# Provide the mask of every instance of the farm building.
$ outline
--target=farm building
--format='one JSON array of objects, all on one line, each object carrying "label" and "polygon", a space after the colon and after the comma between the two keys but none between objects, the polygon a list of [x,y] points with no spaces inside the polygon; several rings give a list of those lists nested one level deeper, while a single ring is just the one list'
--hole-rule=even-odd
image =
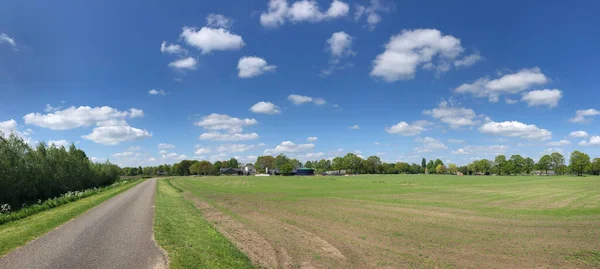
[{"label": "farm building", "polygon": [[243,175],[244,171],[242,168],[222,168],[218,171],[222,174],[225,175]]},{"label": "farm building", "polygon": [[298,168],[294,171],[296,171],[296,175],[301,176],[314,176],[315,174],[315,170],[312,168]]}]

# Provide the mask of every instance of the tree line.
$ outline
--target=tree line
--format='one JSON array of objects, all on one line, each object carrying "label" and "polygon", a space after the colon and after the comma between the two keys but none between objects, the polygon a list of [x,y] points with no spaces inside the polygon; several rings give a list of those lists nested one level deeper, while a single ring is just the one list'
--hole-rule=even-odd
[{"label": "tree line", "polygon": [[109,163],[95,163],[89,160],[84,151],[76,148],[72,143],[69,148],[50,146],[42,142],[33,147],[26,143],[19,137],[13,134],[6,138],[0,132],[0,205],[8,204],[14,209],[30,204],[39,202],[72,191],[79,191],[91,188],[110,185],[119,179],[120,169],[117,165]]},{"label": "tree line", "polygon": [[[600,158],[590,159],[589,155],[575,150],[571,155],[569,164],[565,164],[565,157],[557,152],[543,156],[536,162],[531,158],[516,154],[509,157],[502,155],[496,156],[494,160],[481,159],[464,166],[458,166],[454,164],[445,165],[440,159],[430,160],[422,159],[420,164],[414,163],[410,164],[405,162],[387,163],[383,161],[377,156],[371,156],[364,159],[353,153],[349,153],[344,156],[331,159],[322,159],[303,163],[296,159],[290,158],[283,154],[276,156],[259,156],[254,164],[253,164],[259,173],[265,173],[277,169],[280,174],[291,174],[293,169],[301,167],[312,168],[319,174],[329,171],[343,171],[347,173],[360,174],[455,174],[459,172],[465,175],[489,174],[504,175],[519,175],[530,174],[534,171],[542,171],[544,175],[551,171],[558,175],[570,174],[581,175],[587,174],[600,175]],[[121,170],[123,175],[155,175],[157,171],[163,171],[170,175],[186,176],[191,175],[218,175],[221,168],[235,168],[246,165],[238,162],[234,157],[229,160],[212,162],[207,161],[185,160],[173,165],[164,165],[149,167],[126,167]]]}]

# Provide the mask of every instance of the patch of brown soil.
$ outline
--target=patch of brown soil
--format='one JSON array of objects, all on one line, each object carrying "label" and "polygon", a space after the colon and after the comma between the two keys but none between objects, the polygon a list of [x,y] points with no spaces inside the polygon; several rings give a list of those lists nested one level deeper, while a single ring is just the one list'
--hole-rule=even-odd
[{"label": "patch of brown soil", "polygon": [[186,192],[184,196],[195,204],[202,212],[206,220],[212,223],[214,227],[231,241],[250,258],[253,263],[265,268],[276,268],[280,267],[277,258],[276,252],[268,241],[263,237],[242,223],[223,213],[207,203]]}]

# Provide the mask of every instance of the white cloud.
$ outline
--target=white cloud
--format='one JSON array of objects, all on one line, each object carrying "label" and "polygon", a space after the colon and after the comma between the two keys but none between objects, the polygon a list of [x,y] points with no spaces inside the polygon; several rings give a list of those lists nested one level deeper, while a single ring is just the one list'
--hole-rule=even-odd
[{"label": "white cloud", "polygon": [[514,100],[507,97],[506,99],[505,97],[505,102],[508,104],[515,104],[519,102],[518,100]]},{"label": "white cloud", "polygon": [[290,94],[287,99],[291,102],[296,105],[300,105],[306,103],[311,103],[311,102],[317,105],[322,105],[326,103],[325,99],[320,98],[316,98],[294,94]]},{"label": "white cloud", "polygon": [[558,103],[558,102],[563,96],[562,90],[554,89],[553,90],[547,89],[542,90],[537,90],[531,91],[523,95],[521,101],[527,102],[529,106],[547,105],[551,108],[555,107]]},{"label": "white cloud", "polygon": [[424,144],[424,146],[415,148],[415,151],[419,153],[431,152],[436,150],[447,149],[447,146],[439,141],[439,140],[429,137],[421,138],[420,137],[414,140],[417,142]]},{"label": "white cloud", "polygon": [[321,158],[325,155],[324,154],[323,152],[311,152],[304,154],[300,154],[296,155],[296,159],[297,158],[301,160],[312,159],[316,159]]},{"label": "white cloud", "polygon": [[562,155],[563,150],[558,148],[548,148],[544,149],[541,153],[542,154],[550,154],[556,152],[561,153]]},{"label": "white cloud", "polygon": [[403,136],[413,136],[417,135],[426,130],[426,126],[431,124],[429,122],[421,120],[422,121],[417,121],[412,124],[410,124],[404,121],[402,121],[397,124],[390,127],[385,128],[385,132],[392,134],[399,134]]},{"label": "white cloud", "polygon": [[44,110],[44,111],[48,113],[49,112],[54,112],[59,110],[63,108],[61,106],[57,107],[54,107],[49,104],[46,104],[46,106]]},{"label": "white cloud", "polygon": [[68,141],[67,141],[63,139],[59,140],[49,140],[47,144],[49,145],[53,145],[57,147],[65,146],[65,147],[69,144]]},{"label": "white cloud", "polygon": [[574,117],[568,120],[571,122],[576,123],[584,123],[590,120],[589,117],[600,115],[600,111],[599,111],[595,109],[588,109],[584,110],[577,110],[576,113],[575,117]]},{"label": "white cloud", "polygon": [[160,149],[170,149],[175,148],[175,146],[171,144],[165,143],[161,143],[159,144],[158,144],[157,148]]},{"label": "white cloud", "polygon": [[100,144],[109,145],[116,145],[121,142],[128,141],[132,141],[150,137],[153,135],[146,130],[139,129],[124,125],[121,126],[102,126],[94,128],[90,134],[82,136],[82,138],[87,139]]},{"label": "white cloud", "polygon": [[165,41],[164,40],[161,44],[161,46],[160,50],[162,53],[177,54],[187,54],[187,50],[186,50],[179,45],[173,44],[169,44]]},{"label": "white cloud", "polygon": [[501,145],[493,145],[491,146],[466,146],[457,150],[452,152],[454,154],[461,155],[482,154],[494,155],[499,154],[505,153],[510,148],[509,146]]},{"label": "white cloud", "polygon": [[267,114],[272,115],[281,113],[280,108],[272,103],[270,102],[266,102],[262,101],[253,105],[250,109],[251,112],[263,114]]},{"label": "white cloud", "polygon": [[268,65],[264,59],[254,56],[247,56],[239,59],[237,68],[239,71],[238,76],[241,78],[249,78],[253,77],[258,76],[266,72],[275,71],[276,67],[275,65]]},{"label": "white cloud", "polygon": [[449,139],[447,140],[448,142],[449,143],[462,144],[466,142],[464,140],[454,139]]},{"label": "white cloud", "polygon": [[198,32],[196,29],[189,27],[184,27],[180,37],[189,45],[198,48],[201,52],[201,54],[206,54],[212,51],[238,50],[244,46],[245,44],[241,36],[235,34],[230,32],[224,28],[216,28],[202,27]]},{"label": "white cloud", "polygon": [[541,85],[546,84],[549,80],[541,71],[538,67],[528,69],[522,69],[515,73],[507,74],[499,78],[492,80],[486,77],[479,79],[472,83],[466,83],[461,85],[455,89],[455,93],[470,94],[476,97],[487,97],[492,102],[497,102],[501,94],[515,94],[523,91],[535,85]]},{"label": "white cloud", "polygon": [[90,160],[95,163],[105,162],[106,160],[106,158],[91,157]]},{"label": "white cloud", "polygon": [[172,152],[174,153],[169,153],[161,156],[163,159],[168,160],[175,161],[179,161],[187,159],[187,157],[186,155],[182,155]]},{"label": "white cloud", "polygon": [[124,152],[112,154],[113,157],[118,157],[116,158],[123,157],[128,157],[139,156],[142,154],[138,153],[137,153],[129,151],[128,152]]},{"label": "white cloud", "polygon": [[528,125],[517,121],[513,121],[495,122],[492,121],[485,124],[480,127],[479,130],[481,133],[499,136],[512,137],[517,137],[532,140],[542,140],[542,141],[551,139],[552,132],[551,132],[546,129],[541,129],[534,125]]},{"label": "white cloud", "polygon": [[13,47],[16,47],[17,45],[14,39],[9,36],[8,35],[4,33],[0,33],[0,44],[6,43],[7,44]]},{"label": "white cloud", "polygon": [[209,14],[206,19],[207,21],[207,25],[208,27],[217,28],[223,28],[227,29],[231,27],[233,23],[233,20],[224,16],[220,14]]},{"label": "white cloud", "polygon": [[194,70],[196,69],[197,61],[195,58],[191,57],[189,57],[185,58],[179,59],[168,64],[170,65],[167,66],[177,69],[183,69]]},{"label": "white cloud", "polygon": [[388,82],[393,82],[399,80],[409,80],[414,78],[417,68],[421,66],[426,69],[434,70],[438,73],[442,73],[448,71],[452,61],[462,54],[463,48],[459,39],[449,35],[443,35],[438,29],[417,29],[415,30],[405,30],[401,33],[391,37],[389,42],[385,46],[385,51],[373,60],[373,68],[370,74],[375,77],[379,77]]},{"label": "white cloud", "polygon": [[14,120],[13,119],[9,120],[0,122],[0,132],[1,132],[7,137],[12,133],[16,132],[17,130],[17,122]]},{"label": "white cloud", "polygon": [[454,61],[454,66],[457,67],[466,67],[471,66],[480,61],[484,59],[484,58],[477,53],[463,57],[462,59],[458,59]]},{"label": "white cloud", "polygon": [[569,145],[572,143],[568,140],[561,140],[559,141],[554,141],[546,143],[546,145],[551,146],[562,146]]},{"label": "white cloud", "polygon": [[258,157],[253,155],[249,155],[247,156],[234,156],[234,158],[238,160],[239,163],[244,164],[250,163],[253,164],[255,163]]},{"label": "white cloud", "polygon": [[349,129],[354,130],[359,130],[360,128],[360,126],[358,125],[352,125],[354,126],[350,126]]},{"label": "white cloud", "polygon": [[166,95],[165,91],[161,89],[157,90],[156,89],[152,89],[147,92],[151,95]]},{"label": "white cloud", "polygon": [[308,137],[307,140],[309,142],[317,141],[318,139],[318,137]]},{"label": "white cloud", "polygon": [[37,126],[54,130],[64,130],[93,125],[101,126],[108,125],[126,125],[125,119],[130,118],[143,117],[143,111],[138,109],[133,108],[128,111],[120,111],[109,106],[97,107],[81,106],[77,108],[72,107],[46,114],[34,113],[27,114],[23,117],[26,124],[32,124]]},{"label": "white cloud", "polygon": [[465,127],[478,125],[481,121],[476,120],[477,115],[473,110],[461,107],[452,100],[447,101],[443,99],[439,104],[437,108],[432,109],[423,111],[423,113],[441,121],[447,124],[454,129]]},{"label": "white cloud", "polygon": [[214,113],[207,116],[203,116],[201,120],[194,123],[196,125],[202,127],[207,130],[214,130],[212,131],[221,130],[225,130],[231,133],[237,133],[242,131],[243,127],[258,124],[257,120],[249,118],[243,119],[232,117],[225,114],[220,114]]},{"label": "white cloud", "polygon": [[390,9],[381,5],[379,0],[370,0],[370,6],[356,5],[356,10],[354,16],[355,20],[360,20],[364,15],[366,18],[367,25],[370,30],[374,30],[377,24],[381,21],[381,17],[380,12],[386,12]]},{"label": "white cloud", "polygon": [[169,152],[165,150],[161,150],[160,149],[159,154],[163,155],[168,153]]},{"label": "white cloud", "polygon": [[590,137],[589,141],[586,141],[584,140],[578,143],[579,145],[584,146],[600,146],[600,136],[594,136]]},{"label": "white cloud", "polygon": [[131,146],[126,150],[131,151],[137,151],[143,149],[139,146]]},{"label": "white cloud", "polygon": [[340,67],[340,62],[345,58],[356,54],[351,49],[353,37],[342,31],[333,33],[331,37],[326,41],[327,47],[326,51],[330,52],[331,56],[329,62],[329,67],[321,71],[321,75],[330,75],[333,71],[344,68],[352,66],[352,63],[349,62],[341,66]]},{"label": "white cloud", "polygon": [[252,149],[256,147],[256,145],[240,144],[223,144],[219,146],[218,145],[217,150],[218,152],[235,153],[244,152]]},{"label": "white cloud", "polygon": [[284,141],[279,145],[277,146],[273,149],[268,149],[264,151],[265,154],[270,155],[277,155],[283,153],[291,153],[300,152],[312,149],[316,146],[312,143],[308,144],[296,144],[291,141]]},{"label": "white cloud", "polygon": [[203,148],[197,148],[195,152],[196,155],[200,155],[212,152],[209,150],[211,149]]},{"label": "white cloud", "polygon": [[584,131],[574,131],[570,133],[569,136],[575,138],[588,137],[588,133]]},{"label": "white cloud", "polygon": [[256,133],[240,133],[230,134],[215,132],[211,132],[207,133],[204,133],[199,136],[199,139],[202,140],[224,141],[233,141],[252,140],[260,138],[258,137],[260,136]]},{"label": "white cloud", "polygon": [[286,0],[271,0],[269,3],[267,12],[262,12],[260,16],[260,21],[263,26],[274,28],[283,25],[287,20],[296,23],[305,21],[312,22],[319,22],[325,20],[332,19],[348,15],[349,7],[347,3],[338,0],[334,0],[328,9],[325,13],[321,11],[317,2],[313,0],[305,0],[297,1],[289,5]]}]

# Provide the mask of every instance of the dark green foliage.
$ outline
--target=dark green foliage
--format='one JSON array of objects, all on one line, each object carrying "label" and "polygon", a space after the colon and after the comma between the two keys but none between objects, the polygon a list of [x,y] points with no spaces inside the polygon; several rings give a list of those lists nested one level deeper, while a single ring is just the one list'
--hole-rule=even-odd
[{"label": "dark green foliage", "polygon": [[56,197],[71,191],[77,191],[109,185],[119,180],[120,168],[108,162],[100,164],[91,162],[83,151],[77,148],[72,144],[68,150],[63,147],[58,148],[41,143],[34,149],[20,138],[14,135],[4,138],[0,134],[0,205],[7,204],[13,209],[18,209],[24,205],[37,203],[38,201]]}]

